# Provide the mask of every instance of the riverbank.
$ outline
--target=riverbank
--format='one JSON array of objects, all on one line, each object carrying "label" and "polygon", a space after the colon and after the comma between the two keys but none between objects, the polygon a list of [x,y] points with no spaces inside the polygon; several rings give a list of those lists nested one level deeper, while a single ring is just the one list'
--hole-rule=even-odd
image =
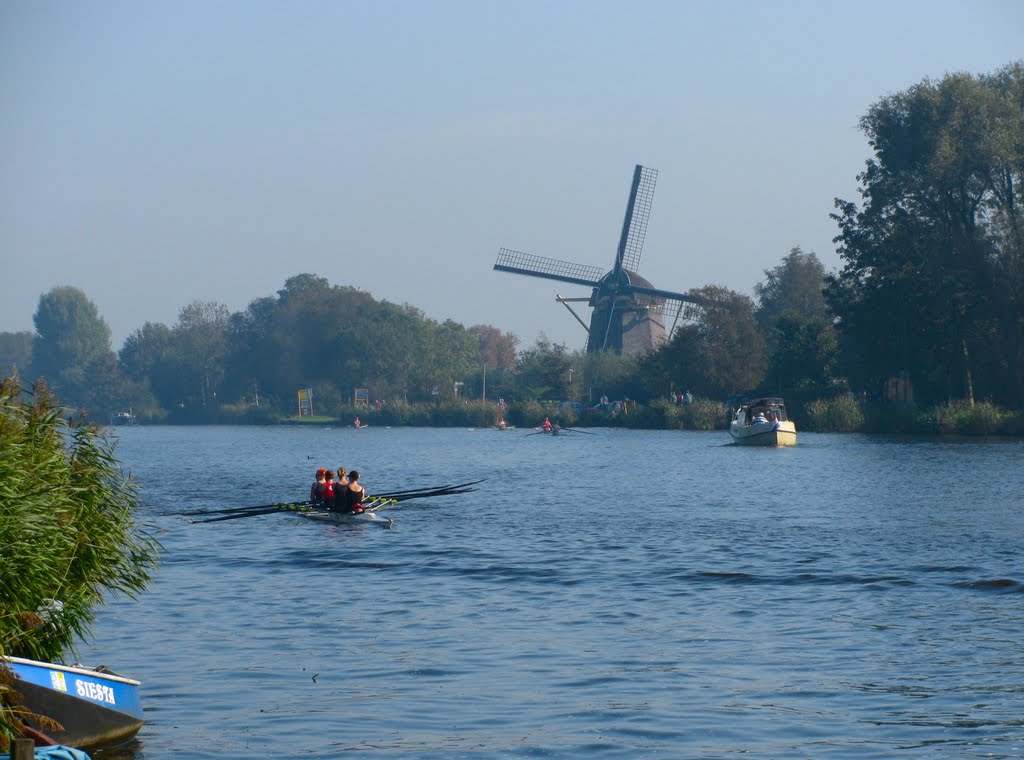
[{"label": "riverbank", "polygon": [[[678,405],[664,399],[645,404],[626,403],[620,411],[608,412],[588,407],[577,413],[556,402],[513,402],[500,409],[494,402],[474,401],[432,404],[388,403],[379,409],[348,406],[341,409],[339,414],[304,417],[281,413],[270,407],[231,406],[197,412],[173,414],[159,419],[141,417],[142,424],[235,424],[351,427],[356,418],[369,427],[496,427],[502,418],[508,425],[524,428],[537,426],[546,416],[564,427],[610,427],[659,430],[727,430],[731,412],[722,402],[697,398],[691,404]],[[1001,409],[987,402],[953,402],[927,407],[898,403],[862,402],[845,395],[831,399],[787,399],[789,415],[803,432],[879,433],[931,435],[991,435],[1024,436],[1024,413]]]}]

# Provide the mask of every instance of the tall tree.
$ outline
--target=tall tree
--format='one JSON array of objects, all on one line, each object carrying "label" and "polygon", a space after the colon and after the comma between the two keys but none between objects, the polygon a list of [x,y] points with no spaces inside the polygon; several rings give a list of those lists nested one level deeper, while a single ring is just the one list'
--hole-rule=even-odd
[{"label": "tall tree", "polygon": [[28,331],[20,332],[0,332],[0,375],[5,377],[19,371],[23,372],[29,369],[32,357],[33,333]]},{"label": "tall tree", "polygon": [[822,316],[810,316],[795,310],[782,312],[774,321],[775,327],[769,328],[769,334],[774,340],[775,350],[771,353],[770,366],[765,379],[766,384],[780,394],[788,394],[794,390],[806,397],[818,398],[829,393],[835,386],[834,381],[838,365],[838,340],[836,332],[830,320]]},{"label": "tall tree", "polygon": [[779,265],[764,271],[765,280],[754,285],[754,291],[758,301],[757,315],[758,323],[763,327],[774,323],[785,311],[795,311],[809,318],[824,317],[827,313],[824,291],[826,283],[824,266],[814,252],[804,252],[800,246],[795,246]]},{"label": "tall tree", "polygon": [[230,311],[221,303],[195,301],[182,309],[173,332],[173,340],[180,367],[187,377],[187,382],[194,391],[202,406],[207,407],[214,403],[225,373],[225,360],[227,352],[227,330]]},{"label": "tall tree", "polygon": [[949,75],[937,82],[929,80],[877,102],[860,122],[875,153],[860,176],[862,206],[837,199],[840,252],[846,263],[840,274],[830,278],[827,298],[840,323],[848,372],[856,382],[878,386],[884,378],[905,371],[915,383],[919,398],[930,400],[953,396],[971,399],[980,394],[1019,406],[1024,394],[1024,278],[1021,271],[1022,212],[1019,191],[1024,177],[1024,66],[1015,63],[991,76]]},{"label": "tall tree", "polygon": [[749,297],[720,286],[706,286],[691,292],[704,299],[705,305],[694,312],[694,321],[678,329],[671,342],[643,361],[644,369],[659,386],[647,389],[655,396],[667,390],[670,382],[675,389],[686,387],[697,395],[723,399],[736,393],[755,390],[764,379],[767,361],[764,340],[754,318],[754,303]]},{"label": "tall tree", "polygon": [[569,398],[571,358],[565,344],[555,344],[542,335],[533,346],[521,352],[518,363],[517,374],[517,384],[521,394],[530,399],[563,400]]},{"label": "tall tree", "polygon": [[131,395],[129,406],[155,413],[159,407],[166,409],[172,408],[183,398],[180,380],[175,374],[177,366],[173,354],[173,332],[166,324],[147,322],[126,338],[118,355],[120,367],[128,382]]},{"label": "tall tree", "polygon": [[126,338],[119,352],[119,358],[124,372],[131,378],[135,380],[152,379],[159,371],[159,364],[164,360],[172,342],[172,330],[162,323],[146,322],[142,327],[137,329]]},{"label": "tall tree", "polygon": [[517,356],[517,348],[520,338],[511,332],[502,333],[499,328],[489,325],[478,324],[470,327],[469,332],[476,339],[479,350],[480,360],[490,369],[511,370],[515,368]]},{"label": "tall tree", "polygon": [[76,404],[84,393],[87,380],[87,369],[92,362],[110,351],[111,330],[100,315],[96,306],[79,288],[65,286],[54,288],[40,297],[37,310],[33,318],[37,332],[33,344],[33,373],[47,377],[49,385],[60,391],[65,403]]}]

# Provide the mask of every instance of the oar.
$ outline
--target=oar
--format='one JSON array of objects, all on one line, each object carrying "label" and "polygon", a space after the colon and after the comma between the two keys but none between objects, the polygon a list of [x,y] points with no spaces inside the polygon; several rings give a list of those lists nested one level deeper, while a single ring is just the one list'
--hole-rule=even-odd
[{"label": "oar", "polygon": [[453,488],[461,488],[483,482],[483,478],[481,480],[452,485],[448,484],[441,486],[437,486],[412,489],[407,489],[398,491],[386,492],[379,495],[388,497],[392,496],[403,495],[428,491],[436,491],[445,490]]},{"label": "oar", "polygon": [[381,499],[377,500],[371,500],[368,506],[364,504],[363,512],[374,512],[384,507],[395,503],[395,500],[389,499]]},{"label": "oar", "polygon": [[450,484],[446,485],[429,487],[414,489],[399,490],[381,493],[380,496],[384,497],[388,497],[404,495],[423,492],[447,489],[448,488],[457,487]]},{"label": "oar", "polygon": [[287,511],[297,511],[283,506],[282,507],[270,508],[259,511],[253,511],[241,513],[230,514],[212,518],[192,521],[193,524],[200,523],[210,523],[251,517]]},{"label": "oar", "polygon": [[453,489],[440,492],[423,494],[417,494],[395,497],[391,501],[398,502],[409,500],[416,500],[429,497],[439,496],[452,495],[470,492],[478,490],[474,488],[467,488],[463,489]]},{"label": "oar", "polygon": [[247,507],[228,508],[217,510],[200,510],[175,513],[169,514],[181,516],[211,515],[260,511],[265,509],[289,507],[296,508],[313,505],[317,502],[307,501],[280,503]]},{"label": "oar", "polygon": [[560,430],[571,432],[575,432],[579,433],[593,435],[597,435],[591,432],[570,428],[564,427]]},{"label": "oar", "polygon": [[452,489],[462,488],[478,484],[484,482],[484,478],[480,480],[460,484],[439,486],[415,489],[410,489],[398,491],[386,492],[374,495],[386,498],[402,496],[406,496],[423,493],[446,492]]},{"label": "oar", "polygon": [[454,493],[461,493],[477,489],[465,487],[473,484],[461,484],[457,486],[452,486],[424,492],[400,494],[389,497],[399,501],[403,500],[425,498],[436,496],[448,495]]}]

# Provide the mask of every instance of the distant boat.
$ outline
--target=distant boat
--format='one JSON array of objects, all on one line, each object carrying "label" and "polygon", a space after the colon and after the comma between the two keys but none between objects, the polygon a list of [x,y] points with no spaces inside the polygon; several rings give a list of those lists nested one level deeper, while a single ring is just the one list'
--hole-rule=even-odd
[{"label": "distant boat", "polygon": [[111,425],[137,425],[137,419],[132,411],[123,411],[113,415],[111,418]]},{"label": "distant boat", "polygon": [[144,723],[139,691],[140,682],[116,674],[103,667],[92,668],[79,665],[67,666],[14,657],[0,656],[16,677],[12,688],[21,695],[23,703],[32,712],[49,717],[61,724],[64,729],[56,731],[38,729],[47,736],[64,745],[85,749],[123,743],[136,735]]},{"label": "distant boat", "polygon": [[730,425],[730,434],[736,444],[754,446],[794,446],[797,442],[795,422],[788,420],[783,399],[778,397],[763,397],[750,400],[736,409]]}]

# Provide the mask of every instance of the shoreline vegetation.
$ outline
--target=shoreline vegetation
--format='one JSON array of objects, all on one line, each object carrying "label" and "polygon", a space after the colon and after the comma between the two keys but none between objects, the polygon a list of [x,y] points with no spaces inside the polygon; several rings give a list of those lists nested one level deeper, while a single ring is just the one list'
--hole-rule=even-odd
[{"label": "shoreline vegetation", "polygon": [[[626,403],[626,411],[611,413],[589,407],[578,413],[559,409],[559,402],[510,402],[503,410],[488,400],[412,404],[399,401],[386,404],[379,409],[359,406],[344,406],[338,415],[297,416],[283,414],[274,408],[232,405],[207,410],[202,417],[172,414],[159,417],[139,416],[139,424],[226,425],[296,425],[350,427],[357,416],[368,427],[445,427],[496,428],[499,418],[519,429],[532,429],[547,417],[565,427],[599,427],[660,430],[669,429],[705,431],[727,430],[732,411],[722,402],[696,397],[691,404],[679,405],[663,399],[646,404]],[[1002,409],[989,402],[954,401],[925,407],[911,404],[861,401],[846,395],[828,399],[793,400],[786,405],[800,432],[986,436],[993,435],[1024,436],[1024,413]]]},{"label": "shoreline vegetation", "polygon": [[[135,519],[140,497],[137,484],[123,472],[114,454],[114,444],[105,431],[79,417],[71,420],[42,383],[28,392],[14,375],[0,385],[0,585],[0,654],[58,663],[88,634],[97,610],[111,594],[135,597],[146,588],[159,561],[160,543]],[[33,714],[22,704],[11,671],[0,660],[0,753],[9,749],[12,739],[25,735],[23,719],[46,729],[59,728],[48,717]]]}]

